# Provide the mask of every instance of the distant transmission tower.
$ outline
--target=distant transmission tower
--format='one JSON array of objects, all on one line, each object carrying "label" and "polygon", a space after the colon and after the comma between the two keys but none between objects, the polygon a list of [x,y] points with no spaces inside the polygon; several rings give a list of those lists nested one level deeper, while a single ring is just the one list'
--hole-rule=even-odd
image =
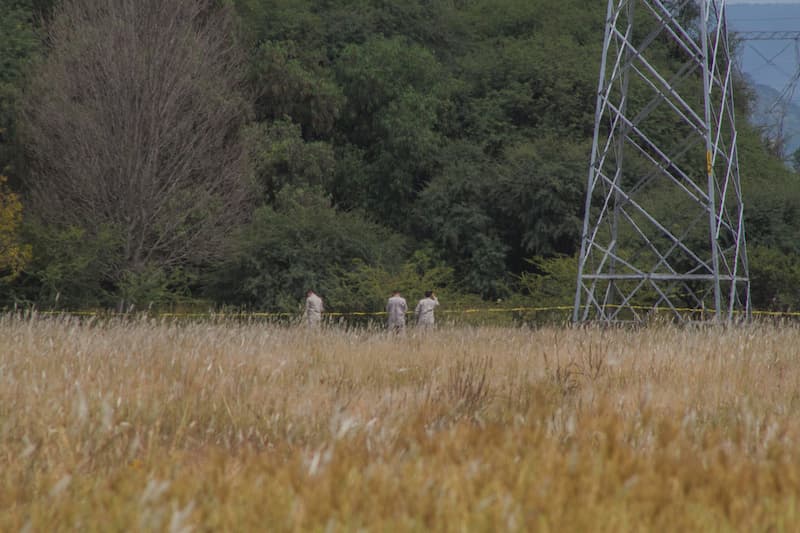
[{"label": "distant transmission tower", "polygon": [[609,0],[601,67],[573,317],[574,321],[640,322],[659,309],[679,321],[750,318],[749,281],[733,102],[733,70],[725,18],[725,0]]},{"label": "distant transmission tower", "polygon": [[[736,39],[741,42],[756,41],[788,41],[787,45],[772,57],[768,57],[763,54],[754,46],[749,46],[764,62],[766,66],[771,66],[788,77],[787,82],[776,98],[765,111],[767,121],[764,125],[767,138],[772,144],[777,155],[786,161],[791,154],[786,153],[786,148],[791,139],[797,135],[797,131],[786,131],[785,122],[788,111],[794,100],[800,77],[800,31],[746,31],[736,33]],[[794,47],[795,68],[790,74],[784,71],[774,61],[790,47],[793,41]]]}]

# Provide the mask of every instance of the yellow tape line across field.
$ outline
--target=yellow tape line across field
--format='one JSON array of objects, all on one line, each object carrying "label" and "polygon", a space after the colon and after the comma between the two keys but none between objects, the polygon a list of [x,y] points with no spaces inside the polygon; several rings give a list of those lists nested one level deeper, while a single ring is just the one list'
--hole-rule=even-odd
[{"label": "yellow tape line across field", "polygon": [[[158,312],[149,314],[156,317],[173,318],[205,318],[210,317],[251,318],[287,318],[301,316],[303,312],[233,312],[229,313],[221,312]],[[572,306],[557,306],[553,307],[524,307],[502,308],[483,308],[449,309],[438,310],[436,314],[471,314],[485,312],[493,313],[512,312],[531,312],[572,310]],[[129,313],[98,311],[70,311],[43,310],[35,312],[38,314],[53,315],[100,316],[124,316],[135,315],[137,312]],[[386,316],[386,311],[362,312],[358,311],[350,312],[333,312],[323,312],[324,316],[333,317],[351,317]],[[410,315],[414,313],[410,311],[406,313]]]},{"label": "yellow tape line across field", "polygon": [[[156,312],[149,315],[161,318],[288,318],[301,316],[302,312],[234,312],[230,313],[220,312]],[[527,312],[531,313],[555,311],[572,311],[574,306],[556,306],[534,307],[527,306],[525,307],[470,308],[462,309],[445,309],[437,311],[437,314],[454,314],[461,315],[483,313],[518,313]],[[128,316],[135,313],[125,313],[98,311],[36,311],[37,314],[50,315],[100,316]],[[330,317],[378,317],[387,315],[385,311],[363,312],[327,312],[323,315]],[[800,317],[800,312],[782,311],[764,311],[754,310],[751,315],[758,316],[787,317]],[[637,306],[624,306],[631,309],[643,311],[671,312],[672,308]],[[709,315],[714,313],[714,309],[675,308],[674,311],[685,313],[695,313],[702,312]],[[610,307],[622,307],[620,306],[606,306]]]}]

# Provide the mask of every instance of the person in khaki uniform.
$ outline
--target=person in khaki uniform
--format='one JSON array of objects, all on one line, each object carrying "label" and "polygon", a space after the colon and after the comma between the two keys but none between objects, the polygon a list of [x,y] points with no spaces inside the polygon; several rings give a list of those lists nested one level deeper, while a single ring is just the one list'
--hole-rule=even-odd
[{"label": "person in khaki uniform", "polygon": [[387,314],[387,326],[390,332],[401,333],[405,332],[407,305],[406,299],[401,296],[399,291],[393,291],[392,295],[388,300],[386,308]]},{"label": "person in khaki uniform", "polygon": [[308,290],[305,307],[305,316],[308,327],[313,328],[318,328],[321,323],[321,319],[324,308],[322,299],[312,290]]},{"label": "person in khaki uniform", "polygon": [[417,326],[425,328],[432,328],[435,324],[435,319],[434,312],[435,308],[439,306],[439,302],[435,294],[431,291],[425,291],[425,297],[419,301],[415,309],[415,314]]}]

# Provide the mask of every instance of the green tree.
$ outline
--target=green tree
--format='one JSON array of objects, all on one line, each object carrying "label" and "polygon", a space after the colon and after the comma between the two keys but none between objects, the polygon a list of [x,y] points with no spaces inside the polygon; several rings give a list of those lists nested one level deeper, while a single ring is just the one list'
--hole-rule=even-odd
[{"label": "green tree", "polygon": [[18,195],[9,190],[6,183],[7,179],[0,174],[0,281],[7,282],[17,277],[29,261],[31,256],[31,247],[21,241],[20,233],[23,207]]},{"label": "green tree", "polygon": [[[435,164],[434,157],[442,141],[436,125],[443,110],[441,100],[446,97],[448,74],[430,51],[401,37],[385,39],[375,37],[363,44],[346,46],[336,61],[337,79],[343,88],[347,101],[339,125],[346,134],[346,141],[361,150],[367,181],[367,205],[362,206],[392,227],[399,228],[407,227],[405,213],[421,188],[430,180]],[[336,202],[346,204],[348,199],[334,192]]]},{"label": "green tree", "polygon": [[507,292],[506,281],[506,258],[509,246],[502,240],[495,216],[496,208],[491,201],[493,188],[499,177],[499,168],[469,145],[454,145],[443,154],[442,162],[443,168],[421,194],[413,210],[413,219],[417,232],[431,240],[439,251],[456,270],[462,289],[489,297],[503,296]]},{"label": "green tree", "polygon": [[787,253],[775,248],[756,244],[749,247],[748,254],[751,282],[751,291],[752,305],[755,309],[785,311],[797,311],[800,307],[800,253]]},{"label": "green tree", "polygon": [[510,147],[507,151],[499,179],[495,181],[491,193],[492,203],[501,214],[498,221],[507,242],[513,243],[512,254],[509,258],[509,266],[515,271],[520,271],[524,258],[533,255],[548,257],[560,255],[575,255],[581,227],[581,205],[584,194],[588,153],[588,145],[574,142],[564,138],[542,136],[532,141]]},{"label": "green tree", "polygon": [[244,179],[244,152],[240,134],[250,108],[241,88],[244,76],[243,59],[233,39],[231,18],[225,9],[217,9],[211,0],[63,0],[48,26],[50,51],[32,76],[24,104],[24,138],[31,162],[31,173],[27,180],[32,213],[55,233],[76,231],[89,240],[105,241],[99,231],[110,231],[119,247],[113,256],[96,262],[105,269],[98,273],[104,283],[120,286],[138,279],[149,279],[152,270],[163,269],[168,279],[170,272],[210,262],[226,253],[229,232],[248,215],[249,191]]},{"label": "green tree", "polygon": [[365,311],[372,312],[384,310],[387,298],[392,290],[398,290],[408,298],[409,302],[415,298],[421,298],[427,290],[433,290],[445,301],[449,303],[459,299],[459,295],[454,291],[455,285],[453,269],[445,264],[432,249],[421,249],[416,251],[401,265],[392,265],[393,269],[381,264],[368,264],[360,259],[355,259],[349,264],[340,268],[336,276],[336,283],[327,293],[327,300],[333,308],[343,311]]},{"label": "green tree", "polygon": [[[222,24],[224,42],[247,50],[242,70],[223,78],[234,83],[236,91],[207,80],[208,67],[191,78],[191,98],[173,96],[171,102],[193,102],[180,114],[127,112],[146,97],[98,89],[98,74],[116,73],[119,87],[140,87],[142,65],[174,65],[180,54],[159,54],[170,47],[124,53],[103,42],[125,26],[104,23],[87,32],[72,24],[73,37],[40,46],[34,13],[47,11],[52,0],[0,0],[0,129],[0,161],[15,188],[20,180],[32,187],[20,195],[36,200],[26,207],[26,231],[35,254],[16,284],[34,299],[84,301],[113,303],[112,294],[143,301],[181,298],[191,286],[226,304],[292,309],[310,283],[326,294],[330,304],[351,310],[360,300],[379,308],[390,284],[410,291],[431,283],[441,290],[497,298],[518,290],[546,296],[573,293],[574,280],[563,274],[577,250],[604,23],[605,6],[580,0],[324,0],[233,0],[239,24]],[[748,241],[759,247],[753,262],[754,300],[789,302],[792,282],[766,267],[786,263],[800,253],[800,194],[795,175],[767,151],[757,132],[747,125],[748,90],[736,79],[740,158],[746,207]],[[155,191],[180,191],[176,197],[158,193],[131,211],[149,172],[181,153],[192,153],[190,178],[179,187],[164,186]],[[234,120],[201,138],[236,147],[233,157],[216,157],[213,147],[178,149],[209,107]],[[250,181],[220,188],[235,193],[238,202],[226,203],[225,195],[203,194],[195,178],[229,175],[207,161],[233,162]],[[681,142],[686,133],[661,103],[648,118],[652,136],[663,144]],[[668,222],[686,215],[667,187],[653,180],[646,208]],[[660,72],[675,72],[682,52],[662,33],[649,50]],[[15,111],[35,56],[43,67],[59,65],[59,76],[34,81],[25,99],[27,116]],[[145,242],[168,243],[131,269],[128,251],[145,234]],[[21,161],[16,132],[38,130],[44,141],[27,145],[34,175]],[[159,139],[175,138],[157,154],[124,132],[160,131]],[[146,217],[155,233],[172,227],[174,239],[151,239],[136,218],[154,204],[162,206]],[[222,213],[232,216],[208,240],[195,231]],[[697,20],[696,8],[684,2],[666,2],[682,21]],[[686,150],[683,163],[702,172],[703,146]],[[626,158],[629,177],[649,171],[644,156]],[[255,102],[252,116],[243,112],[239,80]],[[628,97],[638,102],[652,91],[633,80]],[[177,242],[203,254],[171,260]],[[642,16],[636,39],[652,31],[652,18]],[[88,192],[67,206],[64,187]],[[170,32],[157,30],[152,39],[118,41],[156,44]],[[227,256],[225,269],[212,264],[208,251]],[[57,169],[52,181],[34,185],[46,169]],[[154,119],[128,131],[129,118]],[[202,205],[188,212],[177,209],[199,199]],[[33,116],[58,118],[57,124],[32,121]],[[635,257],[648,251],[631,247],[623,252]],[[105,155],[125,153],[125,161],[110,161]],[[65,0],[65,5],[90,4],[93,0]],[[685,238],[706,242],[704,231]],[[147,0],[136,6],[174,4]],[[688,88],[696,75],[681,76]],[[112,93],[105,108],[95,105]],[[67,96],[51,100],[54,90]]]},{"label": "green tree", "polygon": [[303,45],[291,41],[270,41],[261,44],[255,51],[249,65],[249,82],[256,94],[255,106],[257,119],[261,121],[282,120],[288,117],[301,126],[305,137],[317,139],[330,135],[343,106],[344,98],[338,85],[331,78],[333,73],[321,69],[318,64],[323,59],[307,51],[301,52]]},{"label": "green tree", "polygon": [[0,0],[0,172],[9,175],[16,180],[22,170],[22,161],[17,144],[18,115],[17,108],[22,92],[22,83],[41,48],[41,40],[34,21],[39,5],[29,0]]},{"label": "green tree", "polygon": [[25,239],[32,245],[32,259],[13,289],[19,299],[33,302],[44,308],[56,308],[75,309],[112,306],[117,303],[117,287],[109,282],[107,272],[119,265],[120,238],[113,229],[108,227],[95,228],[91,233],[79,227],[60,228],[44,224],[34,218],[26,222],[24,230]]},{"label": "green tree", "polygon": [[218,301],[234,305],[242,305],[263,309],[278,309],[293,312],[308,288],[312,288],[324,297],[338,286],[341,273],[356,265],[355,260],[367,265],[388,265],[399,264],[406,246],[403,239],[380,226],[366,221],[356,213],[341,213],[330,206],[330,201],[317,192],[310,190],[285,189],[274,206],[265,206],[257,209],[250,224],[242,229],[236,252],[213,274],[209,295]]},{"label": "green tree", "polygon": [[256,187],[261,191],[263,200],[273,206],[281,192],[287,186],[329,190],[334,176],[335,158],[332,146],[324,141],[314,141],[306,142],[302,137],[300,125],[286,120],[276,120],[255,123],[247,126],[244,131],[245,143],[248,148],[250,160]]},{"label": "green tree", "polygon": [[790,171],[782,161],[770,155],[756,131],[744,121],[738,123],[738,144],[745,209],[747,239],[749,243],[777,249],[784,253],[795,254],[800,253],[800,192],[797,174]]}]

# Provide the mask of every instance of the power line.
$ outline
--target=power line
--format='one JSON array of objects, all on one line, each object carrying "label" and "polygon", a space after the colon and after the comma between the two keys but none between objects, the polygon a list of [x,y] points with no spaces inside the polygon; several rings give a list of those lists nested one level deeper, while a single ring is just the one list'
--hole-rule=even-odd
[{"label": "power line", "polygon": [[800,20],[800,17],[771,17],[769,18],[730,18],[726,19],[730,22],[732,21],[751,22],[760,22],[779,21],[796,20]]},{"label": "power line", "polygon": [[[765,66],[769,66],[788,78],[785,86],[766,112],[767,120],[774,123],[764,125],[772,132],[768,135],[782,146],[791,136],[787,131],[784,123],[789,107],[793,101],[797,86],[800,81],[800,31],[783,31],[749,31],[737,32],[736,36],[741,42],[754,41],[783,41],[787,44],[777,53],[769,57],[760,52],[754,45],[748,44],[749,48],[764,60],[764,65],[756,70],[760,70]],[[790,75],[774,61],[784,54],[794,41],[795,62],[796,66]]]},{"label": "power line", "polygon": [[742,41],[755,40],[800,40],[800,31],[747,31],[741,32],[735,32],[737,38]]}]

